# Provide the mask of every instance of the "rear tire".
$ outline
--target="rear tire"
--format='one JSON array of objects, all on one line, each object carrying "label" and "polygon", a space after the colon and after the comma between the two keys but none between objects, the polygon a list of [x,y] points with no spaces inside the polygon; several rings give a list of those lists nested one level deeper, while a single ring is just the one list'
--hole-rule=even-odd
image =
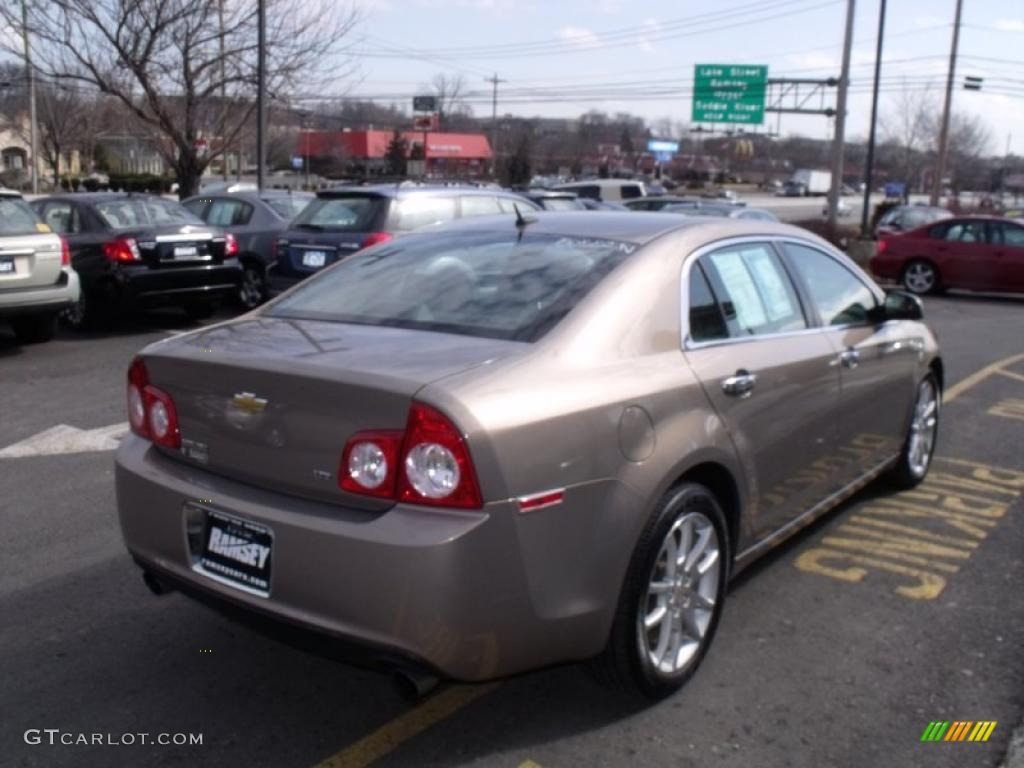
[{"label": "rear tire", "polygon": [[888,480],[893,487],[902,490],[913,488],[923,481],[929,469],[937,440],[941,405],[941,395],[935,375],[929,373],[919,384],[908,430],[899,459],[888,475]]},{"label": "rear tire", "polygon": [[80,291],[78,301],[61,311],[59,318],[62,325],[76,331],[84,331],[99,325],[101,320],[106,318],[101,312],[95,296],[89,292],[83,287]]},{"label": "rear tire", "polygon": [[262,266],[250,262],[243,265],[244,270],[241,284],[239,288],[238,299],[239,304],[246,310],[252,310],[267,300],[269,294],[266,276],[266,271]]},{"label": "rear tire", "polygon": [[57,319],[57,313],[52,312],[28,315],[18,317],[11,319],[11,325],[18,340],[23,344],[40,343],[50,341],[56,333]]},{"label": "rear tire", "polygon": [[601,682],[654,700],[676,692],[695,672],[710,645],[722,611],[728,574],[729,546],[727,527],[720,505],[708,488],[696,483],[684,483],[670,490],[656,506],[637,544],[625,578],[609,640],[602,654],[592,661],[592,671]]},{"label": "rear tire", "polygon": [[914,259],[906,265],[901,276],[901,282],[906,290],[917,295],[923,295],[938,292],[941,285],[940,275],[934,264],[924,259]]}]

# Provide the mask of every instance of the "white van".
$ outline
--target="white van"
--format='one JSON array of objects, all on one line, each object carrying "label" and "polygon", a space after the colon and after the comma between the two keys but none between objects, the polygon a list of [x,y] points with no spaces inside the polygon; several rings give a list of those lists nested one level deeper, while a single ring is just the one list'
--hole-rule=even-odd
[{"label": "white van", "polygon": [[554,189],[574,192],[580,197],[613,202],[619,202],[646,196],[647,192],[643,182],[629,179],[591,179],[593,180],[579,181],[566,183],[555,186]]}]

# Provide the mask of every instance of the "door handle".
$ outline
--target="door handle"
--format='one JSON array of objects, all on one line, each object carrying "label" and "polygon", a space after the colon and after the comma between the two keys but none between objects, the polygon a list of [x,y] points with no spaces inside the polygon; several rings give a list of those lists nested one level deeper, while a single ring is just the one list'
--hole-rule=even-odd
[{"label": "door handle", "polygon": [[756,374],[750,373],[744,369],[738,369],[735,375],[728,377],[722,381],[722,388],[725,393],[729,395],[744,398],[749,396],[754,388],[757,380]]},{"label": "door handle", "polygon": [[850,369],[856,368],[859,364],[860,354],[856,349],[851,348],[846,350],[839,355],[840,364],[844,367]]}]

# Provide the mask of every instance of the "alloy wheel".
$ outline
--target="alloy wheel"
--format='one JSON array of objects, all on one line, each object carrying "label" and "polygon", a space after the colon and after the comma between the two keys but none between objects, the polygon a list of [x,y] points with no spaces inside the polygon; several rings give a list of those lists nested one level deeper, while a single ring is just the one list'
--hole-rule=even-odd
[{"label": "alloy wheel", "polygon": [[939,402],[937,390],[933,381],[928,377],[920,385],[911,423],[907,457],[910,472],[917,478],[923,478],[929,467],[937,433]]},{"label": "alloy wheel", "polygon": [[923,294],[927,293],[935,288],[937,281],[937,276],[934,267],[927,263],[919,261],[911,263],[907,268],[904,275],[904,284],[907,289],[916,294]]},{"label": "alloy wheel", "polygon": [[263,282],[258,272],[251,267],[246,267],[244,271],[241,285],[239,291],[239,298],[241,303],[245,308],[250,309],[254,308],[260,304],[263,298]]},{"label": "alloy wheel", "polygon": [[719,588],[721,550],[718,536],[711,520],[700,512],[686,512],[677,519],[664,538],[648,581],[646,594],[640,605],[638,624],[643,649],[650,663],[659,673],[672,675],[682,670],[696,657],[711,624]]}]

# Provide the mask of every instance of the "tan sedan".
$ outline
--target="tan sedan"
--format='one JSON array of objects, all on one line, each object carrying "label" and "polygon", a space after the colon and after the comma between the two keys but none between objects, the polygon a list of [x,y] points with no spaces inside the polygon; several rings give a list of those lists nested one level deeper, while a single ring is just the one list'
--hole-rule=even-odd
[{"label": "tan sedan", "polygon": [[479,681],[559,662],[591,659],[602,676],[656,698],[675,690],[694,672],[716,631],[729,579],[763,553],[879,475],[907,487],[925,477],[935,443],[944,368],[916,297],[884,292],[843,255],[804,230],[780,224],[627,213],[550,213],[526,219],[480,218],[413,235],[361,251],[247,316],[146,347],[128,371],[128,405],[132,431],[117,454],[117,494],[124,540],[155,592],[176,588],[363,644],[421,683],[436,676]]}]

